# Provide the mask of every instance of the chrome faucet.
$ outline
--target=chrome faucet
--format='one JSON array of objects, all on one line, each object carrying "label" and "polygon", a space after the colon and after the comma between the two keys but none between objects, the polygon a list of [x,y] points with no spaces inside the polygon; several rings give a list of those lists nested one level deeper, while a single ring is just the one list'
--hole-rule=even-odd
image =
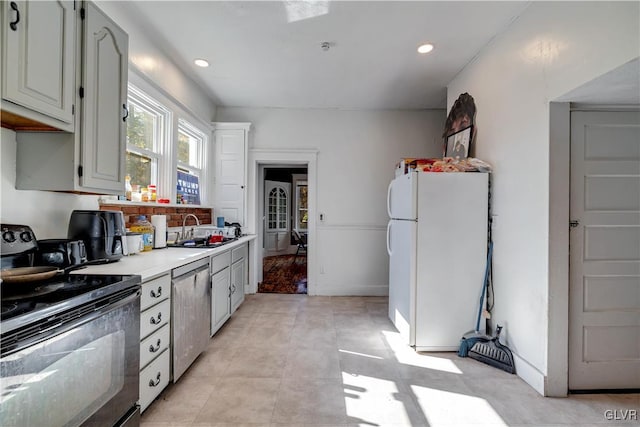
[{"label": "chrome faucet", "polygon": [[[193,214],[186,214],[184,217],[182,227],[180,240],[186,240],[185,231],[186,220],[190,217],[192,217],[194,218],[196,222],[196,226],[198,226],[200,225],[199,220],[197,216]],[[193,229],[192,232],[193,234]]]}]

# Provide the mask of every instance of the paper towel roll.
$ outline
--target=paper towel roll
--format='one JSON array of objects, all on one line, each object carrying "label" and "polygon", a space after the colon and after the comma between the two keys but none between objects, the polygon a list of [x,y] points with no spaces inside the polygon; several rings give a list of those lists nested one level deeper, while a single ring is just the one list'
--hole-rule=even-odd
[{"label": "paper towel roll", "polygon": [[166,215],[151,215],[151,222],[155,229],[154,244],[154,248],[162,248],[166,247],[167,241],[167,220]]}]

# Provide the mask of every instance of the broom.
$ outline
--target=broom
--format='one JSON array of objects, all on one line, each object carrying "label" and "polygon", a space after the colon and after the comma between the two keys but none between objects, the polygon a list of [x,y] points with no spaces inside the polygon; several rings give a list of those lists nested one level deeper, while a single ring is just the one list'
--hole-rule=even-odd
[{"label": "broom", "polygon": [[463,335],[458,352],[458,357],[467,357],[470,349],[478,342],[489,342],[492,338],[480,333],[480,324],[485,296],[485,294],[488,284],[491,263],[493,246],[493,242],[489,240],[487,259],[484,278],[480,300],[475,330],[470,331]]}]

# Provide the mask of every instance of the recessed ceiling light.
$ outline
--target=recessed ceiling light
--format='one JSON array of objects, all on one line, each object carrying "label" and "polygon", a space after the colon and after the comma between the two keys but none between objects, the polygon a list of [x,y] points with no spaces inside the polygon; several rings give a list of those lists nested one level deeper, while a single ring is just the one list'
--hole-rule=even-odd
[{"label": "recessed ceiling light", "polygon": [[417,49],[419,53],[426,53],[431,52],[434,48],[435,47],[431,44],[424,44],[420,46]]},{"label": "recessed ceiling light", "polygon": [[194,60],[195,65],[199,66],[200,67],[207,67],[209,66],[209,62],[206,60],[198,58]]}]

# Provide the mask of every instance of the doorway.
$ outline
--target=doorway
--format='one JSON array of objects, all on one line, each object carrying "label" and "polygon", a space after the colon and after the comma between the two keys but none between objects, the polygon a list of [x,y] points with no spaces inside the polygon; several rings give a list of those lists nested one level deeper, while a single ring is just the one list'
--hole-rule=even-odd
[{"label": "doorway", "polygon": [[308,272],[307,265],[308,207],[308,168],[295,165],[270,165],[259,168],[262,182],[261,188],[264,196],[261,208],[262,216],[262,245],[263,249],[262,264],[262,279],[258,284],[258,293],[307,294]]}]

